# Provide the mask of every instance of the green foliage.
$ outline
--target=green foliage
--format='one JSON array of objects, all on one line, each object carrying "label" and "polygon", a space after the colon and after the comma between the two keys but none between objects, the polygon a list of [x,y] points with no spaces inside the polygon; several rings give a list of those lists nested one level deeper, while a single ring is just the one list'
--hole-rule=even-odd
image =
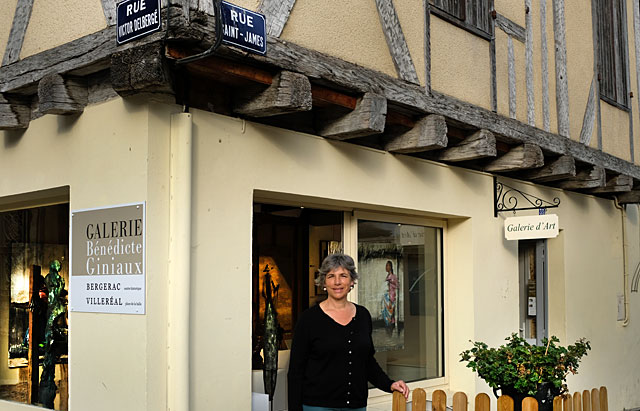
[{"label": "green foliage", "polygon": [[517,391],[524,394],[533,395],[537,392],[540,384],[545,383],[550,383],[564,394],[568,391],[565,382],[568,373],[576,374],[581,359],[591,349],[590,342],[582,338],[566,348],[558,345],[559,339],[553,335],[550,339],[544,339],[541,346],[532,345],[514,333],[506,339],[507,343],[497,348],[489,348],[484,342],[473,342],[473,348],[461,352],[461,362],[468,362],[467,367],[474,371],[493,388],[513,387]]}]

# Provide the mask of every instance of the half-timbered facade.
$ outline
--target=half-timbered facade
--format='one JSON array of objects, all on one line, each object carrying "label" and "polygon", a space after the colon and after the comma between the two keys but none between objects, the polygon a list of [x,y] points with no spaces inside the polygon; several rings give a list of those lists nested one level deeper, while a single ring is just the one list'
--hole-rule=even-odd
[{"label": "half-timbered facade", "polygon": [[[161,30],[118,44],[116,1],[0,0],[0,325],[0,408],[14,411],[42,402],[39,391],[45,331],[38,328],[46,310],[37,308],[53,291],[41,283],[53,258],[60,260],[68,313],[55,321],[68,332],[55,363],[56,410],[248,410],[264,401],[262,338],[265,272],[279,286],[276,302],[281,330],[275,409],[286,409],[286,366],[292,331],[299,314],[323,296],[312,280],[324,254],[341,250],[356,257],[361,277],[350,298],[372,311],[379,362],[390,375],[431,391],[491,392],[460,360],[458,354],[479,339],[496,346],[514,332],[536,343],[556,334],[564,345],[586,336],[593,348],[568,384],[571,391],[607,385],[611,410],[640,408],[640,373],[637,362],[640,345],[640,165],[640,113],[636,95],[640,94],[640,2],[627,0],[351,0],[239,0],[234,4],[266,16],[266,55],[219,42],[224,30],[216,0],[161,0]],[[75,213],[127,204],[144,205],[144,311],[140,316],[74,307],[74,291],[89,299],[95,290],[74,288],[73,254],[78,237],[70,236]],[[558,215],[559,232],[550,237],[532,235],[506,240],[506,218],[514,215],[512,208],[528,208],[516,216]],[[400,279],[396,298],[386,312],[380,303],[389,300],[387,261]],[[390,395],[370,389],[370,410],[391,410]]]}]

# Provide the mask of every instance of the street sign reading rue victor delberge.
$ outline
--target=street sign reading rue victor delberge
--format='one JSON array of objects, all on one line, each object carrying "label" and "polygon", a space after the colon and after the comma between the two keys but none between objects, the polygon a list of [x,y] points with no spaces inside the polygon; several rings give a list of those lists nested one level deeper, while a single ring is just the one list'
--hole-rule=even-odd
[{"label": "street sign reading rue victor delberge", "polygon": [[117,4],[117,20],[116,25],[117,35],[116,40],[119,45],[129,41],[152,33],[160,30],[161,26],[160,4],[160,0],[124,0]]}]

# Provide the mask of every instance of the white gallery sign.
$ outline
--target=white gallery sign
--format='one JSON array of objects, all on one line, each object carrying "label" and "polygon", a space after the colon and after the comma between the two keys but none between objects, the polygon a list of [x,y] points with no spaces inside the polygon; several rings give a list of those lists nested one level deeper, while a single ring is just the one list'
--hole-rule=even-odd
[{"label": "white gallery sign", "polygon": [[145,280],[146,276],[145,263],[145,203],[137,203],[102,208],[71,211],[71,251],[70,294],[72,311],[129,314],[145,314]]},{"label": "white gallery sign", "polygon": [[543,215],[516,217],[506,218],[504,223],[505,237],[508,240],[540,239],[557,237],[559,230],[558,216],[553,214]]}]

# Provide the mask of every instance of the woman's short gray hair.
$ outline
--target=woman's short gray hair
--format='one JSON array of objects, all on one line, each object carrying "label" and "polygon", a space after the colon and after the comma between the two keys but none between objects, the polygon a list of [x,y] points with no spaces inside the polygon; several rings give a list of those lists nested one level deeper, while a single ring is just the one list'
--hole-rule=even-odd
[{"label": "woman's short gray hair", "polygon": [[325,286],[326,275],[333,270],[341,267],[347,270],[350,274],[351,280],[355,283],[359,277],[356,271],[354,259],[348,255],[340,253],[336,253],[327,256],[323,261],[319,270],[319,274],[314,283],[318,286]]}]

